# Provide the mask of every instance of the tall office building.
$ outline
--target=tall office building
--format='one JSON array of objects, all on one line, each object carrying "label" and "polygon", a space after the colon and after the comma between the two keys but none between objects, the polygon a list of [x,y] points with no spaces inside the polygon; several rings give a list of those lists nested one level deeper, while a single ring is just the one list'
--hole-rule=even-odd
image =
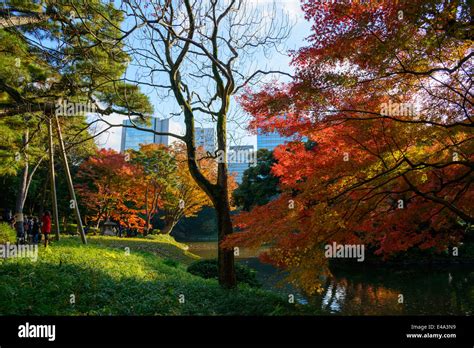
[{"label": "tall office building", "polygon": [[294,139],[291,137],[285,137],[276,132],[268,133],[263,133],[259,127],[257,134],[257,151],[261,149],[266,149],[270,151],[273,151],[276,146],[292,141]]},{"label": "tall office building", "polygon": [[[134,128],[122,127],[121,152],[123,152],[128,149],[139,150],[141,144],[148,144],[152,143],[161,144],[168,146],[179,140],[169,135],[158,135],[154,133],[141,130]],[[181,135],[181,128],[179,124],[169,119],[160,119],[152,117],[150,125],[140,125],[140,128],[151,129],[157,132],[173,133],[176,134]],[[123,121],[123,125],[132,125],[130,120]]]},{"label": "tall office building", "polygon": [[195,141],[196,147],[200,147],[202,146],[206,152],[214,153],[216,149],[216,142],[215,129],[213,128],[204,128],[196,127],[195,130]]},{"label": "tall office building", "polygon": [[256,164],[256,154],[254,151],[254,145],[245,145],[241,146],[230,146],[228,153],[228,172],[231,174],[236,173],[236,182],[240,184],[242,181],[244,171],[248,169],[252,165]]}]

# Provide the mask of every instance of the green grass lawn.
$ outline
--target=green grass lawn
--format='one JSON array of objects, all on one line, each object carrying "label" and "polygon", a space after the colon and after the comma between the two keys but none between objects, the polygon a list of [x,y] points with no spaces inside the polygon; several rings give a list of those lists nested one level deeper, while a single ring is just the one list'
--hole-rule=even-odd
[{"label": "green grass lawn", "polygon": [[105,236],[88,236],[88,243],[94,245],[99,245],[109,247],[122,249],[125,253],[125,248],[129,248],[130,253],[140,251],[150,252],[162,258],[167,259],[174,260],[187,265],[199,259],[199,256],[193,254],[188,251],[188,246],[185,244],[177,242],[174,238],[168,235],[150,235],[146,237],[134,238],[104,237]]},{"label": "green grass lawn", "polygon": [[[143,238],[88,237],[89,245],[82,245],[78,237],[63,237],[61,241],[47,248],[40,246],[38,260],[34,262],[27,258],[18,259],[0,259],[0,315],[267,315],[296,314],[296,308],[275,294],[243,285],[234,290],[223,290],[215,280],[208,280],[186,273],[186,265],[199,258],[185,250],[186,246],[165,237]],[[185,304],[179,303],[180,294],[184,294]],[[75,304],[71,304],[71,295],[75,295]],[[130,255],[126,254],[126,247],[130,248]]]}]

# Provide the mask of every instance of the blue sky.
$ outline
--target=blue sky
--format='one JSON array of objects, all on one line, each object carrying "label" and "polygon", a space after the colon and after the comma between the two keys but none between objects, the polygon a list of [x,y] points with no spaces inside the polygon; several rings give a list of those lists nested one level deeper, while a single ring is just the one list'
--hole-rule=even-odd
[{"label": "blue sky", "polygon": [[[270,4],[275,3],[277,9],[286,14],[294,25],[289,38],[285,43],[285,49],[281,52],[286,52],[301,47],[305,45],[305,38],[309,35],[310,29],[309,23],[304,19],[299,0],[248,0],[257,6],[264,8]],[[248,116],[245,116],[237,122],[231,120],[228,124],[229,145],[256,145],[256,137],[248,133],[245,129],[247,125]],[[263,68],[282,71],[292,73],[292,67],[290,67],[290,56],[276,52],[271,57],[267,57],[262,53],[256,57]],[[142,87],[142,91],[150,96],[150,98],[155,108],[155,112],[154,116],[162,118],[169,117],[171,112],[178,112],[177,104],[172,102],[161,103],[155,96],[156,93],[150,89]],[[96,139],[99,147],[110,148],[120,151],[121,128],[116,127]],[[133,79],[133,77],[140,73],[140,68],[132,65],[128,70],[126,75]],[[121,124],[124,117],[116,115],[112,115],[106,119],[113,124]],[[232,107],[235,110],[240,108],[234,101]],[[175,122],[182,124],[180,119],[176,117]],[[281,80],[283,81],[287,79],[282,75]],[[202,126],[206,126],[209,124],[203,123]]]}]

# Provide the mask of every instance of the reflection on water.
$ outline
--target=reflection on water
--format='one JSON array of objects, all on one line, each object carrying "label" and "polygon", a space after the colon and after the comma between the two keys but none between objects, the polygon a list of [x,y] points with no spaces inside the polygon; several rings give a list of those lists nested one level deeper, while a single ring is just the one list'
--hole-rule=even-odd
[{"label": "reflection on water", "polygon": [[[387,288],[382,286],[375,286],[367,282],[358,282],[354,283],[346,278],[334,278],[328,281],[324,289],[323,295],[313,298],[312,302],[320,302],[324,312],[357,315],[381,315],[388,314],[392,315],[399,314],[403,314],[405,306],[405,294],[400,293],[394,289]],[[403,303],[399,303],[399,295],[403,296]]]},{"label": "reflection on water", "polygon": [[330,313],[335,313],[357,315],[435,315],[439,314],[450,315],[474,315],[474,269],[470,268],[459,269],[459,268],[424,268],[397,270],[389,270],[385,269],[356,271],[335,272],[335,277],[327,281],[322,295],[310,300],[314,303],[320,303],[322,309]]},{"label": "reflection on water", "polygon": [[321,298],[322,309],[326,309],[332,312],[340,312],[342,308],[341,307],[341,303],[343,303],[346,296],[346,292],[344,287],[339,284],[335,283],[331,284],[325,289],[326,291],[325,295]]},{"label": "reflection on water", "polygon": [[[297,301],[301,303],[309,303],[322,311],[327,314],[360,315],[474,315],[474,267],[429,268],[405,269],[357,269],[341,271],[333,271],[334,277],[326,279],[324,290],[320,295],[309,297],[300,294],[288,284],[284,282],[285,274],[270,265],[262,264],[251,252],[243,250],[237,261],[249,266],[257,271],[258,278],[265,288],[279,293],[286,297],[290,294],[294,294]],[[217,254],[217,243],[199,242],[201,243],[189,243],[190,251],[204,258],[215,258]]]}]

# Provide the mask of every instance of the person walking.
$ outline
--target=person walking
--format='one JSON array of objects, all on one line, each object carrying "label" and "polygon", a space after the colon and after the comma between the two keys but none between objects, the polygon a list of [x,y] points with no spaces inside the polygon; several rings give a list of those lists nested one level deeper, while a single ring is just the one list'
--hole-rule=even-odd
[{"label": "person walking", "polygon": [[44,244],[45,248],[47,247],[49,239],[49,235],[51,232],[51,216],[49,211],[46,211],[43,216],[42,219],[42,224],[41,231],[44,236]]}]

